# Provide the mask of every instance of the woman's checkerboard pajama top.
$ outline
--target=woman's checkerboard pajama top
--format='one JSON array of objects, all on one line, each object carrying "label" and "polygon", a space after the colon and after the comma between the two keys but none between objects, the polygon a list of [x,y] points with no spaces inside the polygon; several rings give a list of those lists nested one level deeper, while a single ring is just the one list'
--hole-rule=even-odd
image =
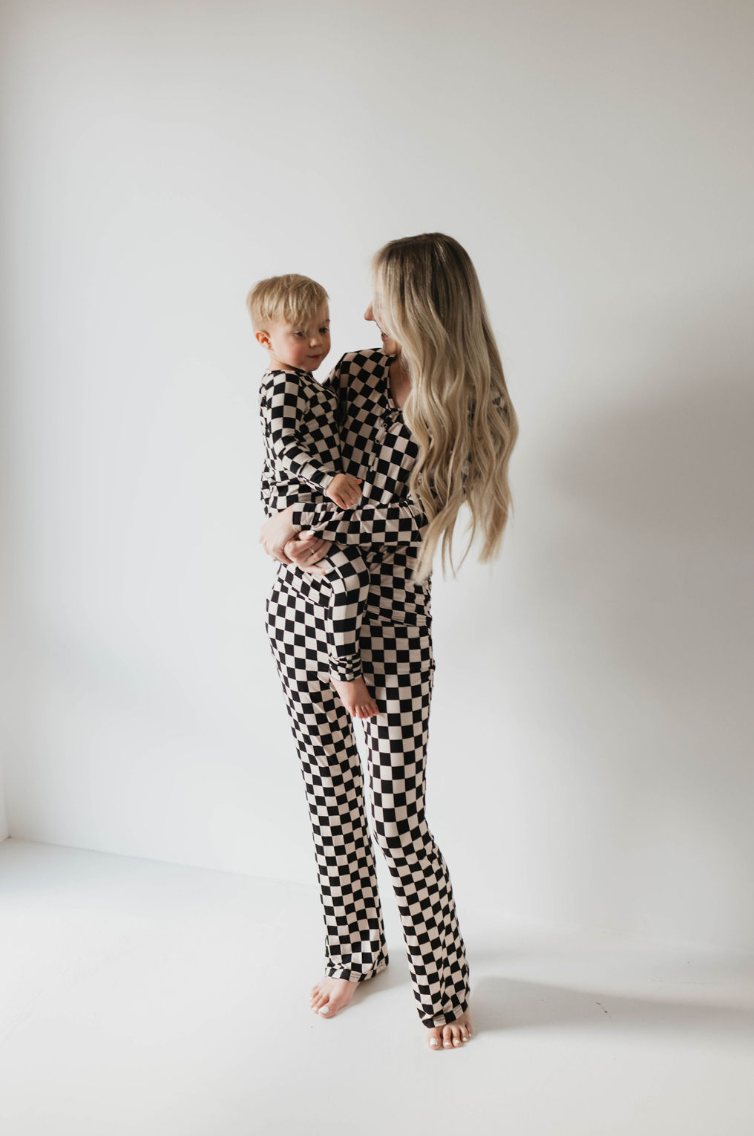
[{"label": "woman's checkerboard pajama top", "polygon": [[[389,393],[389,359],[379,350],[345,354],[328,379],[338,392],[343,471],[363,479],[361,503],[345,512],[332,503],[299,503],[294,509],[294,523],[344,547],[357,547],[370,561],[370,580],[359,652],[365,680],[379,705],[380,715],[363,720],[374,837],[388,865],[397,899],[418,1013],[427,1028],[456,1020],[468,1007],[469,971],[447,866],[426,822],[424,805],[427,737],[434,668],[431,633],[430,584],[411,581],[425,518],[408,493],[407,480],[417,453],[416,445]],[[330,684],[325,618],[330,600],[328,578],[308,576],[293,565],[280,565],[267,605],[267,629],[300,758],[311,821],[326,933],[325,971],[328,976],[360,982],[383,970],[388,960],[372,845],[365,811],[363,773],[350,718]],[[265,511],[273,513],[263,484]]]}]

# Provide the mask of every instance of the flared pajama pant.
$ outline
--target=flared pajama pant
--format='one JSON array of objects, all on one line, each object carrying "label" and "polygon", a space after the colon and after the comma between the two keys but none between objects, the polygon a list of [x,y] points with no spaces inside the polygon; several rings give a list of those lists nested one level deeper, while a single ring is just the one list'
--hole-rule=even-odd
[{"label": "flared pajama pant", "polygon": [[[469,970],[447,866],[425,819],[425,772],[429,714],[434,670],[430,627],[382,623],[368,613],[360,635],[364,678],[378,704],[380,715],[361,721],[365,736],[373,834],[391,873],[408,955],[410,975],[420,1019],[429,1028],[454,1021],[468,1006]],[[385,968],[388,960],[372,843],[366,817],[363,774],[351,720],[329,682],[325,608],[277,580],[267,602],[267,631],[282,685],[302,770],[311,821],[325,929],[325,974],[331,977],[363,982]]]}]

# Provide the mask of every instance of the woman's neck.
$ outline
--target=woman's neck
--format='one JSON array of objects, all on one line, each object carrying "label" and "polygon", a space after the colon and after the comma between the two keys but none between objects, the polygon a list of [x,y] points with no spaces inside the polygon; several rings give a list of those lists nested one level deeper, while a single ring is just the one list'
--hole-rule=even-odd
[{"label": "woman's neck", "polygon": [[403,360],[402,355],[398,355],[393,358],[390,367],[390,388],[392,400],[397,407],[401,408],[405,402],[411,388],[411,380],[407,369]]}]

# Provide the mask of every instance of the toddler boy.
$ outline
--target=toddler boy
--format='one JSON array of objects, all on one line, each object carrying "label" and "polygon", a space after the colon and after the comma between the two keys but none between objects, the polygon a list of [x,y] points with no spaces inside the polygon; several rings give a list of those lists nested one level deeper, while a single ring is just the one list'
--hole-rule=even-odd
[{"label": "toddler boy", "polygon": [[[353,506],[361,496],[360,479],[343,473],[337,420],[338,394],[328,382],[317,382],[312,375],[330,351],[328,296],[323,287],[307,277],[294,273],[258,281],[248,294],[247,303],[257,341],[269,352],[269,364],[260,386],[260,411],[265,447],[261,495],[267,516],[296,503],[320,501],[323,495],[344,509]],[[375,716],[379,711],[364,682],[358,650],[360,629],[369,586],[369,571],[357,546],[333,547],[321,565],[329,569],[324,579],[331,584],[332,593],[325,617],[331,682],[349,713],[360,718]]]}]

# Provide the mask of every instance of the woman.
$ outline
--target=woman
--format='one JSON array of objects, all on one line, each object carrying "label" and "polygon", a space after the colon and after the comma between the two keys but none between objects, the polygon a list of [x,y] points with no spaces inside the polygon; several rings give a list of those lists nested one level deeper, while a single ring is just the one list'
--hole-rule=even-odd
[{"label": "woman", "polygon": [[362,769],[350,719],[329,683],[323,612],[327,585],[317,564],[334,542],[355,542],[371,555],[369,595],[361,636],[362,672],[381,713],[363,720],[374,837],[388,864],[397,897],[417,1009],[432,1048],[461,1046],[470,1039],[469,970],[447,866],[424,817],[426,746],[434,667],[431,632],[430,571],[438,542],[453,568],[452,541],[460,505],[467,504],[471,523],[464,559],[477,532],[482,536],[480,559],[485,562],[497,554],[511,505],[507,471],[518,428],[475,270],[466,251],[454,240],[438,233],[391,241],[373,258],[375,296],[364,316],[379,327],[383,348],[345,354],[330,376],[340,393],[343,471],[363,480],[360,505],[345,512],[332,503],[295,505],[267,519],[260,538],[267,552],[282,562],[267,607],[267,626],[300,757],[310,812],[326,931],[325,978],[312,989],[313,1012],[332,1017],[349,1003],[357,982],[371,978],[388,964],[373,853],[365,814]]}]

